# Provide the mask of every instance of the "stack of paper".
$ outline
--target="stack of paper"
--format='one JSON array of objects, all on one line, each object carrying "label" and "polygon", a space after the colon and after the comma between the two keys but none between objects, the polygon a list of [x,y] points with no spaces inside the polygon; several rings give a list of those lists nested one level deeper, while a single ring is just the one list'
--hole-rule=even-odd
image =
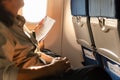
[{"label": "stack of paper", "polygon": [[56,21],[48,16],[46,16],[42,24],[44,25],[42,26],[35,31],[36,40],[39,42],[39,41],[44,39],[49,31],[50,31],[53,26],[55,22]]}]

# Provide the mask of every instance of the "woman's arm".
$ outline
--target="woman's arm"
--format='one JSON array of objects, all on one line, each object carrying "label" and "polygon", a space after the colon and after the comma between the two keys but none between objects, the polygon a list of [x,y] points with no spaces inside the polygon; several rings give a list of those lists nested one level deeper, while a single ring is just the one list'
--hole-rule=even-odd
[{"label": "woman's arm", "polygon": [[55,59],[52,60],[51,64],[46,65],[41,67],[37,69],[20,69],[19,71],[17,80],[33,80],[37,78],[41,78],[49,76],[53,76],[58,75],[63,73],[68,69],[70,68],[70,64],[66,58],[63,58],[59,60]]},{"label": "woman's arm", "polygon": [[51,63],[54,58],[53,57],[46,54],[42,52],[41,51],[40,56],[41,58],[45,60],[47,64]]}]

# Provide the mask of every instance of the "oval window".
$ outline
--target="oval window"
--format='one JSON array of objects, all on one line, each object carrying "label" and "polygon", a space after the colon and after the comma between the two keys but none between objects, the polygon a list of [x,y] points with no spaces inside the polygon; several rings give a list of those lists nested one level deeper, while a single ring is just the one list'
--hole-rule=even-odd
[{"label": "oval window", "polygon": [[23,11],[22,14],[25,18],[27,22],[36,23],[36,22],[40,22],[46,15],[47,4],[47,0],[24,0],[25,5],[24,6],[22,10]]}]

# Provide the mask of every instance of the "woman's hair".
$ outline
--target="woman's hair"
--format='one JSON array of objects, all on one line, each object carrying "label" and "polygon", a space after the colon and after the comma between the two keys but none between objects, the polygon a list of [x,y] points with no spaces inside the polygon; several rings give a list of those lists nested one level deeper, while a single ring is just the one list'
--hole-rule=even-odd
[{"label": "woman's hair", "polygon": [[13,20],[14,22],[13,18],[13,15],[8,11],[5,9],[4,4],[2,4],[2,1],[4,0],[0,0],[0,21],[4,23],[7,27],[9,27],[13,25]]}]

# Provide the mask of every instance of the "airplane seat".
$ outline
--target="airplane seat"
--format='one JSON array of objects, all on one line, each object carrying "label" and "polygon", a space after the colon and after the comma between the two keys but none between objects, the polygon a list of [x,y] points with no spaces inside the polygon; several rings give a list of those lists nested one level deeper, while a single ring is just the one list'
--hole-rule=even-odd
[{"label": "airplane seat", "polygon": [[[120,26],[118,26],[120,23],[117,19],[104,18],[104,20],[100,20],[99,18],[93,18],[92,16],[91,20],[91,24],[94,38],[96,46],[97,51],[102,57],[103,62],[104,66],[107,71],[109,70],[111,71],[110,75],[112,76],[113,74],[111,75],[112,71],[114,73],[116,73],[116,71],[118,69],[114,67],[117,66],[119,67],[117,73],[119,73],[120,73],[119,69],[120,71],[120,37],[118,27],[120,27]],[[120,80],[120,76],[119,79],[112,79],[115,80]],[[117,69],[116,70],[112,70],[112,69]]]},{"label": "airplane seat", "polygon": [[[97,51],[100,56],[101,56],[103,64],[103,66],[108,73],[111,77],[114,80],[120,80],[120,14],[118,14],[120,11],[119,9],[118,8],[120,1],[118,0],[89,0],[89,9],[90,19],[91,27],[93,34],[94,39],[96,46]],[[119,11],[117,11],[118,9]]]},{"label": "airplane seat", "polygon": [[87,65],[91,65],[96,64],[94,65],[99,64],[99,62],[95,55],[94,55],[93,51],[93,47],[91,46],[92,44],[91,40],[91,36],[90,36],[88,27],[87,22],[88,18],[87,20],[86,5],[86,1],[84,0],[71,0],[71,8],[72,20],[76,36],[76,40],[79,45],[80,43],[81,49],[82,47],[82,52],[84,60],[84,63],[82,64]]},{"label": "airplane seat", "polygon": [[[87,65],[99,64],[97,60],[96,59],[95,55],[93,53],[93,49],[91,45],[92,45],[90,38],[89,31],[88,32],[87,21],[86,23],[87,19],[86,17],[77,16],[73,16],[72,19],[73,24],[76,36],[76,40],[79,45],[80,43],[81,49],[82,47],[82,52],[84,59],[84,63],[82,64]],[[78,19],[79,17],[79,21]]]}]

